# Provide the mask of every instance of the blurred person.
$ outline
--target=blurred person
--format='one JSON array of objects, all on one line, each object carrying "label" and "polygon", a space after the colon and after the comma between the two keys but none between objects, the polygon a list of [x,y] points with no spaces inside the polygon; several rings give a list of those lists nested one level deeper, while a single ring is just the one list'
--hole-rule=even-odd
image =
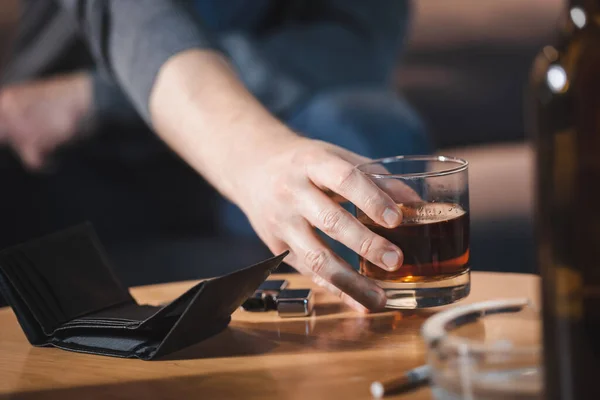
[{"label": "blurred person", "polygon": [[[370,157],[427,152],[430,148],[420,123],[408,105],[391,90],[391,78],[406,29],[408,2],[388,0],[371,3],[358,0],[296,1],[244,1],[226,2],[209,1],[73,0],[49,1],[24,1],[20,31],[0,90],[0,141],[10,146],[29,169],[43,169],[48,156],[64,145],[92,131],[99,133],[89,143],[109,142],[122,150],[115,173],[123,180],[123,167],[137,166],[136,177],[152,178],[165,172],[147,157],[163,147],[141,134],[126,147],[127,130],[143,130],[146,123],[185,163],[246,214],[249,225],[232,208],[226,208],[224,225],[229,232],[250,234],[252,228],[274,253],[292,250],[286,261],[360,310],[381,308],[386,299],[380,287],[358,274],[316,235],[315,228],[387,270],[402,266],[402,250],[369,231],[333,200],[338,197],[349,200],[382,225],[395,227],[402,218],[392,200],[352,167]],[[185,218],[211,206],[201,187],[192,202],[179,202],[186,191],[165,194],[150,191],[148,197],[164,197],[160,204]],[[110,196],[122,200],[133,181],[112,183],[104,179],[89,198],[100,203]],[[142,207],[141,218],[152,219],[144,202],[132,201]],[[114,227],[121,227],[130,216],[119,215]],[[93,158],[102,153],[103,148],[87,148]],[[80,165],[61,161],[61,169]],[[140,140],[150,142],[137,149]]]}]

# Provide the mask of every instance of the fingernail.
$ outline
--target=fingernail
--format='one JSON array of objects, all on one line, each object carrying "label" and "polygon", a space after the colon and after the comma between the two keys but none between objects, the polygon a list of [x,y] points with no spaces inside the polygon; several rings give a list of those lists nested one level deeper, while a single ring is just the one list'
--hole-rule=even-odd
[{"label": "fingernail", "polygon": [[393,227],[397,226],[400,222],[400,215],[397,210],[394,210],[390,208],[386,208],[386,209],[383,214],[383,218],[385,222],[389,227]]},{"label": "fingernail", "polygon": [[383,254],[382,259],[383,263],[391,270],[395,270],[398,266],[399,261],[400,257],[398,253],[395,251],[388,251]]}]

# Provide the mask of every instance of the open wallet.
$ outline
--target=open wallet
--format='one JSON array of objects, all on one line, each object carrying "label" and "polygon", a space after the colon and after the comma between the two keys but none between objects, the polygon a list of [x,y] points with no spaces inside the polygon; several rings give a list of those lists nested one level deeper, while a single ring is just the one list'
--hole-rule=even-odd
[{"label": "open wallet", "polygon": [[71,351],[110,356],[151,360],[199,342],[219,332],[229,325],[232,314],[281,263],[287,252],[242,270],[220,277],[201,282],[165,306],[139,305],[114,275],[106,255],[91,225],[83,224],[0,252],[0,292],[12,308],[29,342],[35,346],[51,346]]}]

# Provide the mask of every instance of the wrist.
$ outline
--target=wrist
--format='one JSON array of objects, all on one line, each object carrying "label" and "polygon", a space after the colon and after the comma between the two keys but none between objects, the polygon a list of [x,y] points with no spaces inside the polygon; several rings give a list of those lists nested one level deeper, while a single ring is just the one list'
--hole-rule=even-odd
[{"label": "wrist", "polygon": [[221,191],[225,196],[240,206],[248,193],[257,190],[254,186],[255,178],[263,174],[262,169],[271,160],[283,153],[297,148],[299,141],[306,140],[284,125],[277,121],[277,123],[257,130],[261,131],[254,134],[253,130],[259,128],[259,126],[254,127],[248,132],[244,141],[232,146],[230,150],[231,157],[227,161],[227,165],[218,172],[223,187]]},{"label": "wrist", "polygon": [[248,186],[245,180],[252,176],[252,171],[281,148],[298,139],[297,135],[269,113],[247,90],[233,72],[222,55],[213,51],[201,50],[190,50],[175,56],[163,66],[154,85],[150,99],[150,108],[153,124],[160,137],[191,166],[202,175],[225,196],[239,204],[238,193]]}]

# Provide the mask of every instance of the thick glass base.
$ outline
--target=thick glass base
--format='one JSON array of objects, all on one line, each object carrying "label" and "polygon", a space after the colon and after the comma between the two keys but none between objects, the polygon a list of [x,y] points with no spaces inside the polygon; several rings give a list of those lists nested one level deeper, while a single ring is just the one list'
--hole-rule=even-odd
[{"label": "thick glass base", "polygon": [[460,274],[451,276],[447,278],[427,282],[402,283],[382,281],[375,282],[384,289],[388,298],[386,308],[395,309],[415,309],[441,306],[453,303],[468,296],[470,292],[470,272],[468,270]]}]

